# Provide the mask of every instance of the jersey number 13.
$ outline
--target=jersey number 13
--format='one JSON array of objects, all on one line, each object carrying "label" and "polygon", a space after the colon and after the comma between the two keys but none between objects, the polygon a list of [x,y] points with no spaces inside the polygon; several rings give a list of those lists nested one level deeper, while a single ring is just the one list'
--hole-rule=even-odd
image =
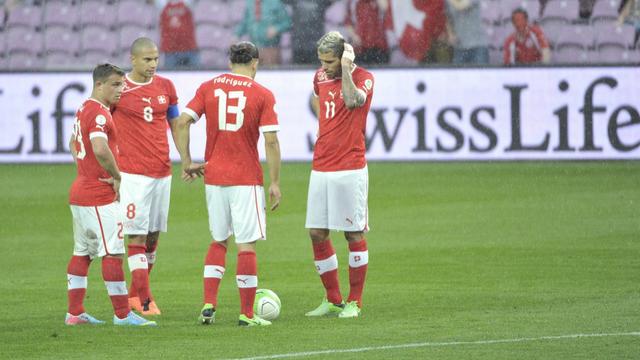
[{"label": "jersey number 13", "polygon": [[[216,89],[214,92],[214,96],[218,98],[218,122],[219,130],[224,131],[237,131],[242,127],[244,119],[244,115],[243,111],[246,105],[247,98],[244,95],[244,91],[230,91],[228,94],[221,89]],[[227,114],[236,114],[236,123],[227,123]],[[227,99],[237,99],[237,105],[227,105]]]}]

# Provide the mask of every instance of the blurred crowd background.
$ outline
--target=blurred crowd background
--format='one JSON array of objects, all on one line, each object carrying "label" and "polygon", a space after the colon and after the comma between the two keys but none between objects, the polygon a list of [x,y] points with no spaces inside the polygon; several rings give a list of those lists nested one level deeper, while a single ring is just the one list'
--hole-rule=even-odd
[{"label": "blurred crowd background", "polygon": [[109,61],[122,66],[129,63],[129,47],[135,38],[146,35],[159,43],[163,69],[222,69],[227,67],[226,51],[231,43],[243,39],[253,41],[261,48],[261,64],[268,67],[291,68],[317,66],[315,42],[325,31],[338,30],[356,47],[357,62],[375,66],[507,66],[533,64],[632,64],[640,62],[640,51],[636,47],[640,26],[640,0],[196,0],[186,1],[122,0],[5,0],[0,10],[0,70],[63,70],[88,69],[100,62]]}]

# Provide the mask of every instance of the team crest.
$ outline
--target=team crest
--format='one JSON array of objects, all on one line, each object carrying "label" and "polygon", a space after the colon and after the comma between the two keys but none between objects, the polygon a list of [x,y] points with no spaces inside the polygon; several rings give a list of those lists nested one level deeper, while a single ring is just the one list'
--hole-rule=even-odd
[{"label": "team crest", "polygon": [[107,121],[105,116],[101,114],[100,114],[96,116],[95,121],[98,126],[102,126],[106,124],[106,120]]},{"label": "team crest", "polygon": [[166,102],[166,97],[163,95],[161,95],[157,97],[159,104],[165,104]]}]

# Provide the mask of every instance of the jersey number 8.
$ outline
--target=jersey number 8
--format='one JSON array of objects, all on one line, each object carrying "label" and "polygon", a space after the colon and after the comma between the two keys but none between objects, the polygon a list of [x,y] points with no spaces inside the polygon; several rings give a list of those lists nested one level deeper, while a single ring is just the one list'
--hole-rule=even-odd
[{"label": "jersey number 8", "polygon": [[143,110],[143,116],[145,121],[148,122],[152,122],[153,120],[153,110],[151,106],[145,106]]},{"label": "jersey number 8", "polygon": [[[219,130],[224,131],[237,131],[242,127],[244,119],[244,115],[243,111],[246,105],[246,98],[243,91],[230,91],[228,94],[221,89],[216,89],[214,92],[214,96],[218,98],[218,122]],[[227,123],[227,114],[236,114],[236,123]],[[237,99],[237,106],[227,105],[227,99]]]}]

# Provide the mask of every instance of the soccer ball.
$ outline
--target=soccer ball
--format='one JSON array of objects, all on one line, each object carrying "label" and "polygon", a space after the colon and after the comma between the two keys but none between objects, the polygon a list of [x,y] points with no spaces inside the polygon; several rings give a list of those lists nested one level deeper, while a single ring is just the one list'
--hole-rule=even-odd
[{"label": "soccer ball", "polygon": [[260,317],[266,320],[274,320],[279,316],[281,307],[281,302],[279,298],[276,293],[271,290],[267,289],[258,289],[256,293],[254,305],[254,313]]}]

